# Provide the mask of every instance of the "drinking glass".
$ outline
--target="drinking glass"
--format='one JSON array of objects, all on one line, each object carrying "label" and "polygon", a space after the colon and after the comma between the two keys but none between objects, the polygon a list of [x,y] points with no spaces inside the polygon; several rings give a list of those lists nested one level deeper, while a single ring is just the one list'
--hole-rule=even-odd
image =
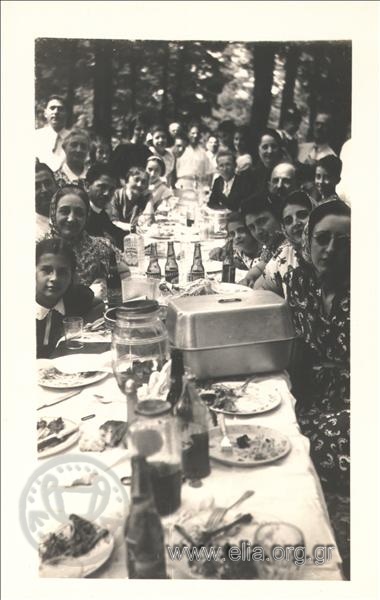
[{"label": "drinking glass", "polygon": [[85,347],[82,340],[83,328],[84,322],[82,317],[65,317],[63,320],[63,325],[66,344],[67,349],[79,349]]},{"label": "drinking glass", "polygon": [[260,579],[273,580],[292,580],[300,578],[300,568],[306,559],[306,554],[304,537],[302,532],[299,528],[292,524],[281,522],[263,523],[258,527],[255,537],[255,545],[261,547],[265,555],[264,561],[258,560],[256,563],[258,574]]}]

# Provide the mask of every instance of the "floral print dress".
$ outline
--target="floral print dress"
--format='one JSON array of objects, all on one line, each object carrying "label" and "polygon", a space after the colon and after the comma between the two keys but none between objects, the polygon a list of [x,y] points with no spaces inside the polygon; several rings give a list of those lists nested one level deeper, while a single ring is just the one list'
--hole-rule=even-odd
[{"label": "floral print dress", "polygon": [[349,490],[350,444],[350,370],[349,364],[350,342],[350,297],[348,289],[342,290],[335,296],[330,314],[325,313],[321,292],[313,267],[303,264],[285,275],[284,280],[287,287],[287,297],[297,335],[301,337],[303,346],[302,353],[304,360],[298,376],[302,383],[298,388],[296,409],[297,417],[302,433],[311,440],[311,456],[325,489],[338,492]]}]

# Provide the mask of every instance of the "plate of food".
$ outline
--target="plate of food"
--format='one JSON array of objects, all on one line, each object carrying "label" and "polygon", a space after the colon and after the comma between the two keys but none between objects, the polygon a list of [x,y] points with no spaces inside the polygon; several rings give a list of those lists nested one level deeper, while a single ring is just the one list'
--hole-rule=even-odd
[{"label": "plate of food", "polygon": [[291,451],[291,444],[289,439],[285,435],[278,431],[270,428],[259,426],[238,424],[240,425],[228,425],[227,430],[228,436],[232,444],[232,448],[230,452],[223,451],[221,445],[223,435],[219,427],[211,429],[209,433],[210,457],[215,460],[224,464],[243,467],[253,467],[274,462],[286,456]]},{"label": "plate of food", "polygon": [[47,535],[41,542],[39,546],[40,565],[39,572],[40,577],[49,578],[81,578],[86,577],[94,572],[108,560],[114,548],[114,538],[108,530],[77,515],[71,514],[67,523]]},{"label": "plate of food", "polygon": [[226,381],[212,384],[210,388],[201,390],[200,395],[206,402],[211,410],[217,413],[222,413],[229,416],[252,416],[272,410],[280,405],[281,401],[281,397],[279,393],[270,393],[266,391],[257,383],[248,381],[245,386],[245,381]]},{"label": "plate of food", "polygon": [[104,371],[83,371],[76,373],[65,373],[53,366],[40,366],[38,369],[38,384],[44,387],[51,388],[70,388],[83,387],[99,381],[107,377],[108,373]]},{"label": "plate of food", "polygon": [[70,447],[77,442],[81,434],[80,433],[78,424],[68,419],[60,417],[56,418],[42,417],[37,422],[37,446],[38,458],[45,458],[63,451]]}]

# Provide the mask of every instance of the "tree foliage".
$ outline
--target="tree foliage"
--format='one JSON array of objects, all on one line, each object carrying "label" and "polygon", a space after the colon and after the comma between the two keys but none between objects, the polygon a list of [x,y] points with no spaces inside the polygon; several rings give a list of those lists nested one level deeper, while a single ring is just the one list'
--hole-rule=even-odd
[{"label": "tree foliage", "polygon": [[288,106],[294,102],[299,106],[303,116],[300,131],[301,138],[307,138],[316,111],[322,108],[332,112],[335,120],[333,144],[339,149],[348,133],[351,117],[351,42],[245,42],[122,40],[54,39],[43,38],[36,41],[35,55],[36,97],[36,125],[42,125],[45,100],[51,93],[59,93],[66,97],[72,123],[81,115],[95,132],[108,136],[125,136],[126,121],[137,111],[145,113],[151,122],[162,121],[199,119],[212,129],[220,120],[231,119],[238,125],[249,124],[254,138],[259,129],[268,125],[279,127]]}]

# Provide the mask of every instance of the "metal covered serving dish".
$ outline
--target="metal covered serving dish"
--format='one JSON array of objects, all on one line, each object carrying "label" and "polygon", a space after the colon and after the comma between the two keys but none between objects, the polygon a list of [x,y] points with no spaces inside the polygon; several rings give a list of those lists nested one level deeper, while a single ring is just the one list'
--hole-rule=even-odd
[{"label": "metal covered serving dish", "polygon": [[286,300],[271,292],[258,290],[247,291],[226,295],[209,295],[174,299],[169,302],[166,323],[171,343],[183,351],[185,365],[191,369],[196,377],[201,378],[251,374],[283,370],[289,365],[295,336],[295,332]]}]

